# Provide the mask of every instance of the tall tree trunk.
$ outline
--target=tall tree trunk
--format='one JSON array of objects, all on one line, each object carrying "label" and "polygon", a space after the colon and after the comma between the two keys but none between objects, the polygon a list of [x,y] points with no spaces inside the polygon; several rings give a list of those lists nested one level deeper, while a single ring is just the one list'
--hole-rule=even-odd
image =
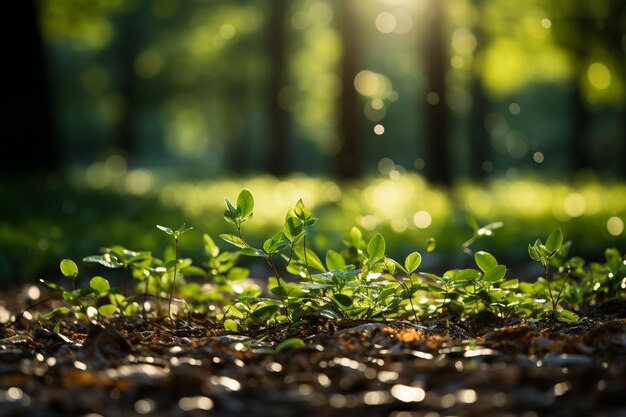
[{"label": "tall tree trunk", "polygon": [[572,124],[574,128],[572,135],[573,144],[571,153],[572,157],[572,161],[571,166],[574,173],[584,169],[592,168],[591,157],[591,142],[590,138],[591,132],[591,114],[584,102],[584,98],[578,82],[574,91],[575,96],[573,99]]},{"label": "tall tree trunk", "polygon": [[135,126],[137,114],[138,102],[138,93],[137,89],[140,81],[136,74],[134,65],[139,51],[137,35],[137,28],[133,26],[137,22],[136,15],[124,15],[120,17],[121,35],[118,47],[120,52],[120,62],[122,67],[120,73],[119,90],[124,100],[125,107],[122,116],[117,125],[117,136],[113,145],[125,156],[126,160],[130,162],[137,151]]},{"label": "tall tree trunk", "polygon": [[449,185],[452,179],[449,152],[449,138],[448,113],[445,101],[445,93],[446,89],[445,78],[447,67],[447,47],[444,34],[445,12],[442,0],[431,0],[429,10],[430,14],[425,39],[426,67],[429,89],[427,93],[426,116],[426,139],[428,145],[426,167],[427,175],[431,181],[444,185]]},{"label": "tall tree trunk", "polygon": [[360,156],[358,139],[360,134],[358,126],[358,98],[353,83],[357,72],[358,38],[349,0],[342,0],[337,3],[338,27],[342,38],[343,54],[340,65],[340,74],[343,86],[339,104],[339,112],[340,118],[338,128],[340,145],[336,158],[336,174],[341,179],[356,179],[360,174],[359,160]]},{"label": "tall tree trunk", "polygon": [[278,96],[284,85],[285,67],[285,21],[287,6],[282,0],[273,0],[267,25],[268,35],[269,54],[271,67],[270,73],[268,101],[270,132],[268,152],[268,171],[274,176],[283,176],[288,172],[287,161],[288,132],[287,127],[287,113],[278,105]]},{"label": "tall tree trunk", "polygon": [[[487,160],[489,153],[489,144],[485,127],[485,120],[488,108],[488,101],[485,95],[485,90],[477,69],[474,67],[471,84],[471,92],[473,104],[471,114],[470,149],[470,177],[476,180],[484,179],[485,171],[482,164]],[[479,56],[484,46],[485,39],[480,20],[472,27],[476,42],[476,47],[473,53],[474,57]],[[485,0],[472,0],[478,16],[482,16],[482,6]]]},{"label": "tall tree trunk", "polygon": [[57,138],[54,130],[50,94],[47,78],[44,46],[39,24],[35,0],[23,0],[13,4],[11,10],[11,19],[21,24],[20,40],[7,40],[9,50],[5,52],[6,61],[3,68],[9,72],[4,77],[6,86],[8,86],[8,96],[4,96],[5,108],[0,149],[2,156],[0,171],[3,175],[16,175],[59,170],[59,158]]}]

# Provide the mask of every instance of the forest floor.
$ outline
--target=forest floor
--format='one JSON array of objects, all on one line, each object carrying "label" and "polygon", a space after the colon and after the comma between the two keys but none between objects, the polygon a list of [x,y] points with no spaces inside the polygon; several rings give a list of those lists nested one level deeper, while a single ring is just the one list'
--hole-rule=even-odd
[{"label": "forest floor", "polygon": [[459,320],[452,317],[426,318],[418,325],[406,322],[334,322],[313,319],[292,330],[288,336],[301,338],[305,345],[276,352],[273,346],[287,334],[279,327],[242,334],[225,333],[220,324],[198,316],[175,324],[166,320],[120,319],[103,326],[64,323],[57,334],[51,331],[55,324],[37,320],[37,310],[47,311],[45,303],[20,315],[28,301],[24,291],[3,292],[0,301],[0,369],[0,416],[70,417],[127,416],[333,416],[441,417],[446,416],[589,416],[626,417],[626,299],[611,299],[589,310],[579,323],[562,323],[545,320],[514,321],[506,324]]}]

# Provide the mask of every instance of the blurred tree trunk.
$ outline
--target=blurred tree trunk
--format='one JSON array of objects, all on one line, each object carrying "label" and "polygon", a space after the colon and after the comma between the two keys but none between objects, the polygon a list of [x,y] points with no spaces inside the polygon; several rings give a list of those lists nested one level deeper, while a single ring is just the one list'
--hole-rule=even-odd
[{"label": "blurred tree trunk", "polygon": [[443,0],[431,0],[430,5],[425,40],[426,68],[428,83],[426,110],[426,129],[427,151],[426,170],[428,178],[432,181],[444,185],[450,185],[452,176],[451,171],[449,151],[449,125],[447,107],[445,103],[445,93],[446,89],[445,78],[448,63],[447,56],[447,48],[444,30],[445,22]]},{"label": "blurred tree trunk", "polygon": [[[483,163],[488,159],[489,151],[489,140],[486,134],[485,124],[485,120],[489,103],[485,95],[485,90],[477,69],[474,67],[471,85],[472,104],[471,119],[470,144],[470,177],[476,180],[484,179],[485,174]],[[477,21],[472,30],[476,40],[476,47],[473,53],[474,58],[479,56],[484,46],[485,36],[482,27],[481,17],[484,0],[473,0],[474,7],[478,16]]]},{"label": "blurred tree trunk", "polygon": [[340,74],[343,86],[339,104],[339,123],[338,127],[339,141],[339,148],[336,158],[336,174],[341,179],[354,179],[359,177],[360,173],[359,161],[360,157],[358,118],[358,98],[353,83],[357,72],[358,38],[349,0],[342,0],[336,3],[338,23],[338,28],[342,39],[343,53],[340,65]]},{"label": "blurred tree trunk", "polygon": [[270,64],[270,73],[268,102],[269,116],[269,143],[267,159],[269,163],[268,172],[276,176],[282,176],[288,173],[287,158],[288,135],[287,128],[287,113],[278,105],[278,96],[284,85],[284,78],[286,69],[285,60],[285,22],[287,6],[282,0],[272,0],[267,28]]},{"label": "blurred tree trunk", "polygon": [[572,145],[572,169],[574,173],[585,169],[592,168],[591,157],[591,122],[592,116],[584,101],[583,93],[577,79],[574,91],[575,97],[573,98],[572,121],[573,128],[572,137],[573,142]]},{"label": "blurred tree trunk", "polygon": [[117,126],[117,136],[113,145],[121,152],[128,162],[132,160],[135,152],[137,152],[136,135],[135,127],[137,115],[138,103],[138,93],[137,89],[140,82],[135,70],[135,61],[139,52],[136,23],[137,24],[136,14],[126,14],[120,17],[120,29],[118,49],[120,54],[120,70],[119,91],[124,100],[124,110]]},{"label": "blurred tree trunk", "polygon": [[54,130],[51,103],[51,96],[47,79],[46,64],[44,56],[44,45],[38,19],[37,8],[34,0],[24,0],[12,3],[10,19],[20,24],[19,39],[12,39],[5,42],[9,49],[4,54],[5,84],[8,88],[8,97],[4,97],[6,113],[4,119],[0,150],[3,156],[0,171],[4,175],[16,175],[59,170],[59,153],[57,137]]}]

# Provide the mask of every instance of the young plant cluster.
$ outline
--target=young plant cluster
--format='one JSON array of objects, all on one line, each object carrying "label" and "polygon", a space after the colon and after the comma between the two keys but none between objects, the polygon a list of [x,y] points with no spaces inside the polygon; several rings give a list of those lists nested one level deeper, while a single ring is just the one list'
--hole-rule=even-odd
[{"label": "young plant cluster", "polygon": [[[173,321],[184,320],[184,314],[210,314],[222,323],[226,331],[236,331],[297,323],[312,318],[323,318],[336,321],[348,319],[379,320],[397,319],[419,321],[422,316],[457,316],[462,319],[480,314],[503,322],[513,317],[552,318],[567,322],[577,322],[583,306],[626,293],[626,262],[618,250],[612,248],[605,251],[606,262],[586,264],[580,257],[567,257],[572,242],[564,242],[561,229],[554,230],[544,242],[538,240],[527,247],[530,257],[542,265],[544,274],[534,282],[523,282],[508,275],[509,270],[488,252],[470,250],[472,243],[485,236],[491,236],[503,223],[492,223],[480,228],[473,218],[467,217],[473,233],[460,249],[473,258],[475,267],[449,270],[441,275],[421,270],[422,255],[415,250],[399,261],[386,256],[386,240],[380,233],[366,239],[359,228],[353,227],[345,237],[343,249],[326,251],[323,261],[309,246],[317,220],[300,199],[285,215],[283,227],[262,243],[254,244],[246,238],[242,225],[253,218],[254,198],[248,190],[242,190],[235,203],[227,199],[224,219],[234,227],[234,234],[221,234],[220,238],[234,247],[233,251],[222,251],[208,234],[203,237],[206,258],[203,267],[195,266],[191,259],[179,257],[179,240],[190,228],[183,226],[176,230],[161,226],[156,227],[174,239],[174,247],[160,259],[145,251],[137,252],[118,246],[104,248],[100,255],[85,257],[84,261],[122,270],[131,281],[134,295],[112,288],[108,280],[100,276],[92,277],[87,288],[76,288],[77,264],[65,258],[61,263],[61,272],[72,284],[69,290],[57,284],[42,280],[44,284],[58,291],[70,306],[57,308],[46,315],[49,320],[73,314],[77,319],[94,323],[103,322],[119,316],[163,317],[167,298],[167,318]],[[250,271],[237,265],[241,256],[262,258],[271,272],[265,293],[247,280]],[[176,312],[172,310],[175,294],[184,298]],[[432,237],[426,244],[427,253],[435,251],[435,241]]]}]

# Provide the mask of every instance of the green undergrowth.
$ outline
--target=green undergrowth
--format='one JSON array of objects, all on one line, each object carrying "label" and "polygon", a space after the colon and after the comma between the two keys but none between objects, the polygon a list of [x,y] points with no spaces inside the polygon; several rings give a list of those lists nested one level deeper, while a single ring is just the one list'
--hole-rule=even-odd
[{"label": "green undergrowth", "polygon": [[[219,234],[219,238],[230,245],[231,250],[223,250],[214,242],[217,237],[203,234],[203,259],[199,264],[181,254],[180,243],[187,232],[198,233],[184,224],[178,229],[157,225],[173,244],[160,259],[148,250],[134,251],[121,246],[105,247],[99,254],[86,257],[82,261],[121,271],[125,279],[121,289],[113,288],[109,279],[96,275],[83,287],[77,285],[79,269],[74,261],[64,258],[59,266],[67,284],[43,280],[44,284],[56,291],[66,304],[47,313],[44,318],[55,321],[70,320],[106,324],[119,317],[169,320],[175,326],[200,315],[221,324],[226,331],[237,332],[281,326],[288,327],[315,318],[337,321],[346,320],[401,320],[418,324],[423,317],[456,317],[462,320],[479,316],[504,323],[513,318],[553,319],[565,322],[575,322],[581,319],[585,307],[613,297],[623,297],[626,292],[626,260],[616,248],[605,249],[605,260],[588,263],[580,257],[570,255],[571,242],[565,240],[560,228],[554,229],[544,240],[538,239],[521,249],[541,267],[542,276],[523,280],[516,276],[489,251],[473,250],[477,241],[487,241],[506,227],[501,221],[480,226],[472,215],[466,215],[468,236],[459,249],[460,256],[466,257],[471,266],[435,273],[429,267],[429,258],[438,251],[436,236],[423,243],[424,253],[414,250],[401,258],[393,259],[387,255],[387,241],[381,233],[366,233],[356,225],[332,248],[320,253],[311,248],[311,237],[320,221],[300,198],[284,215],[281,226],[258,244],[249,241],[246,232],[255,212],[255,200],[249,190],[242,190],[234,202],[227,199],[223,217],[230,226],[230,232]],[[244,258],[258,259],[270,270],[265,289],[250,279]]]},{"label": "green undergrowth", "polygon": [[622,253],[626,248],[626,234],[623,229],[626,218],[626,183],[577,177],[566,181],[538,179],[527,175],[515,179],[495,178],[478,183],[460,182],[449,188],[442,188],[430,183],[417,173],[396,171],[351,182],[340,182],[328,178],[297,175],[280,178],[264,175],[242,178],[182,179],[147,170],[133,170],[103,177],[106,181],[95,182],[90,170],[61,176],[39,177],[14,181],[0,180],[0,286],[8,287],[57,271],[58,259],[82,257],[85,252],[97,251],[103,242],[116,242],[128,248],[149,248],[153,254],[162,254],[165,246],[173,243],[152,232],[155,224],[177,224],[181,218],[195,227],[196,232],[181,241],[181,251],[188,257],[199,260],[203,256],[200,231],[215,237],[223,232],[221,196],[235,195],[244,188],[253,192],[256,202],[254,221],[245,224],[246,239],[252,246],[260,246],[269,235],[281,228],[284,219],[276,213],[287,212],[300,197],[321,221],[307,239],[307,245],[319,253],[338,246],[353,224],[367,236],[379,231],[386,239],[386,256],[399,259],[414,250],[425,252],[424,242],[435,235],[438,249],[429,256],[428,269],[433,270],[471,266],[471,258],[457,257],[458,248],[467,238],[466,212],[483,224],[497,219],[507,224],[487,241],[477,241],[473,246],[474,250],[487,250],[512,269],[529,262],[524,246],[547,231],[560,227],[574,243],[572,251],[588,259],[601,259],[604,247],[617,247]]}]

